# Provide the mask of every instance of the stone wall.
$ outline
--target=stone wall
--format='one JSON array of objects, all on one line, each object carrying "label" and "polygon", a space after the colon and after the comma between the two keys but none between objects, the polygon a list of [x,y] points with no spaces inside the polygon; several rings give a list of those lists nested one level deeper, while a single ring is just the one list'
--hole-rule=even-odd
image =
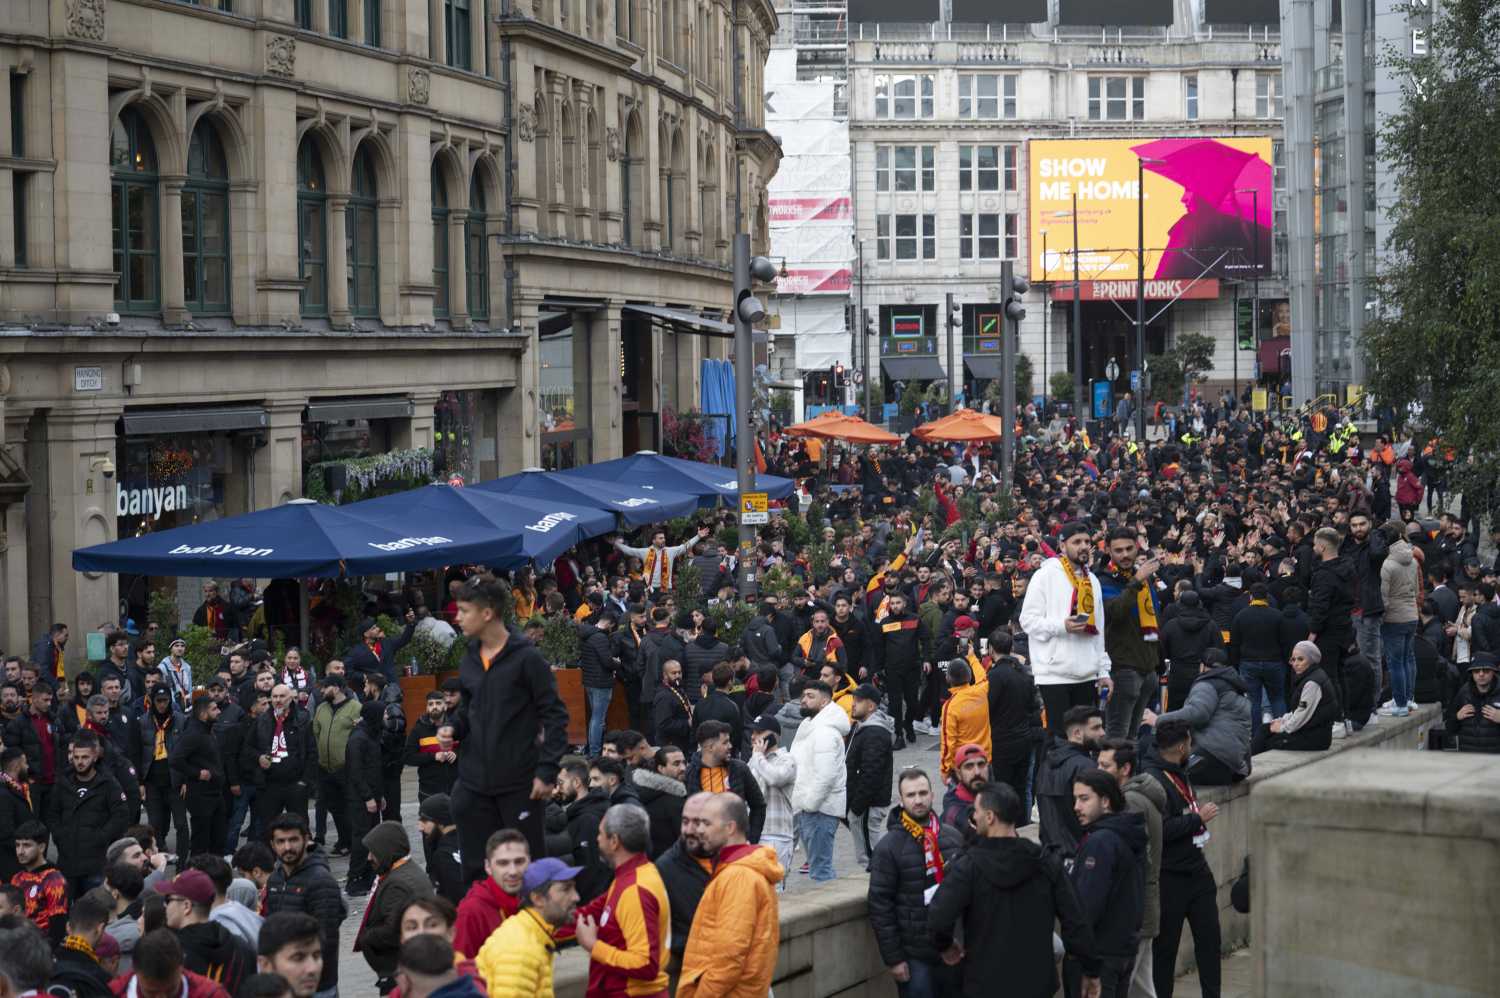
[{"label": "stone wall", "polygon": [[[882,963],[866,917],[867,876],[857,875],[839,879],[817,889],[781,897],[781,950],[773,986],[777,998],[887,998],[897,991]],[[1219,906],[1225,950],[1242,948],[1250,942],[1250,919],[1234,911],[1229,902],[1230,886],[1240,873],[1251,846],[1251,794],[1272,779],[1345,754],[1364,761],[1361,780],[1349,780],[1365,794],[1369,784],[1379,784],[1386,760],[1371,753],[1379,749],[1416,749],[1425,744],[1429,727],[1440,722],[1437,707],[1427,706],[1403,719],[1385,718],[1346,739],[1336,741],[1328,753],[1267,752],[1255,758],[1253,776],[1237,786],[1202,788],[1199,801],[1217,803],[1221,812],[1212,824],[1207,856],[1219,886]],[[586,955],[574,948],[558,957],[555,982],[557,998],[583,998],[587,977]],[[1191,939],[1185,926],[1183,945],[1179,948],[1178,975],[1193,968]],[[1388,863],[1372,855],[1362,870],[1368,880],[1386,876]],[[1269,993],[1309,995],[1314,992],[1283,988]],[[1309,801],[1306,814],[1318,814],[1318,805]],[[1490,808],[1497,808],[1500,794],[1491,793]],[[1037,830],[1033,824],[1022,833],[1034,838]],[[1493,917],[1473,924],[1492,924]],[[1492,836],[1500,822],[1491,822]],[[1269,851],[1264,842],[1257,852]]]},{"label": "stone wall", "polygon": [[1500,874],[1500,773],[1493,755],[1433,752],[1386,756],[1364,749],[1340,753],[1267,782],[1253,798],[1250,838],[1257,857],[1252,876],[1253,995],[1358,996],[1365,998],[1424,995],[1457,998],[1496,994],[1500,971],[1495,892]]}]

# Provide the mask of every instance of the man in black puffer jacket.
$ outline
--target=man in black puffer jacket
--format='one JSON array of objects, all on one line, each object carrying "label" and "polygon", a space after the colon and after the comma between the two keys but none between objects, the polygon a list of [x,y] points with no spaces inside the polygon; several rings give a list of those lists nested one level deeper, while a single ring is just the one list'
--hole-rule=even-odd
[{"label": "man in black puffer jacket", "polygon": [[123,835],[128,823],[124,793],[114,778],[98,768],[102,750],[98,736],[89,730],[74,734],[65,770],[61,766],[54,793],[49,797],[46,823],[53,833],[58,855],[58,867],[68,880],[71,896],[76,897],[102,881],[105,854],[109,844]]},{"label": "man in black puffer jacket", "polygon": [[241,745],[238,772],[255,787],[255,807],[260,827],[268,827],[271,821],[284,811],[307,816],[309,789],[316,780],[317,759],[310,715],[298,709],[291,686],[277,684],[271,692],[272,708],[250,722]]},{"label": "man in black puffer jacket", "polygon": [[[1120,996],[1128,993],[1144,909],[1148,838],[1144,815],[1127,810],[1123,793],[1114,777],[1097,769],[1077,775],[1074,782],[1076,814],[1085,830],[1069,876],[1087,921],[1092,925],[1095,946],[1102,965],[1099,976],[1103,995]],[[1065,985],[1069,994],[1075,994],[1085,970],[1076,959],[1064,963]]]},{"label": "man in black puffer jacket", "polygon": [[872,842],[878,844],[890,804],[893,767],[894,723],[879,705],[880,693],[872,684],[862,684],[853,691],[851,706],[855,726],[846,746],[846,783],[848,818],[855,842],[856,861],[867,868],[873,852]]},{"label": "man in black puffer jacket", "polygon": [[[1316,643],[1321,654],[1321,667],[1339,691],[1341,700],[1347,696],[1343,675],[1343,660],[1355,637],[1352,618],[1356,585],[1354,566],[1348,558],[1339,554],[1341,538],[1337,530],[1325,527],[1318,530],[1314,536],[1314,550],[1320,560],[1313,567],[1308,601],[1309,639]],[[1368,715],[1350,719],[1363,724]]]},{"label": "man in black puffer jacket", "polygon": [[1160,653],[1168,668],[1168,683],[1167,702],[1162,705],[1164,709],[1174,708],[1185,698],[1188,690],[1197,675],[1204,650],[1223,646],[1222,635],[1205,608],[1198,593],[1188,589],[1178,599],[1178,611],[1162,629],[1160,636]]},{"label": "man in black puffer jacket", "polygon": [[933,809],[933,793],[930,779],[922,770],[905,770],[897,787],[901,805],[890,813],[886,835],[878,841],[871,856],[868,895],[869,920],[883,960],[898,984],[911,983],[919,993],[942,994],[951,992],[957,973],[944,963],[928,932],[928,902],[944,867],[957,859],[964,845],[959,831],[941,823]]},{"label": "man in black puffer jacket", "polygon": [[612,698],[619,661],[615,657],[611,636],[618,622],[616,615],[610,611],[604,611],[591,623],[578,624],[580,640],[579,664],[588,710],[587,739],[587,753],[589,757],[597,756],[601,751],[607,713]]},{"label": "man in black puffer jacket", "polygon": [[184,725],[182,734],[168,756],[174,792],[184,800],[191,827],[191,846],[193,853],[215,853],[226,840],[227,814],[224,797],[226,788],[224,763],[213,730],[221,711],[217,703],[206,691],[194,691],[192,702],[192,711]]},{"label": "man in black puffer jacket", "polygon": [[[311,833],[305,818],[299,815],[283,814],[274,820],[269,830],[271,844],[279,863],[267,882],[264,906],[267,917],[282,912],[298,912],[315,917],[320,927],[324,952],[338,953],[341,924],[349,913],[337,882],[329,871],[326,856],[313,845]],[[340,959],[323,960],[323,968],[318,987],[321,994],[337,988]]]},{"label": "man in black puffer jacket", "polygon": [[729,647],[715,636],[717,627],[713,619],[705,619],[700,626],[698,634],[686,644],[682,661],[683,673],[681,689],[695,706],[704,696],[702,686],[706,678],[711,674],[713,667],[729,658]]},{"label": "man in black puffer jacket", "polygon": [[383,728],[384,706],[377,701],[362,705],[359,722],[350,736],[346,752],[346,780],[351,838],[351,849],[346,891],[351,897],[367,894],[373,883],[374,871],[370,864],[368,852],[362,843],[363,837],[379,823],[384,789],[381,765],[380,740]]}]

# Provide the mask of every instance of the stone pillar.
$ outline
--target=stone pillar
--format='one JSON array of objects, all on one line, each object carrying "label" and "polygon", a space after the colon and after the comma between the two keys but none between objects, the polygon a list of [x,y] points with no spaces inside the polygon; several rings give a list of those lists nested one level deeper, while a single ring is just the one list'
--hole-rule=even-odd
[{"label": "stone pillar", "polygon": [[265,405],[268,419],[266,445],[255,451],[250,501],[252,508],[258,510],[277,506],[303,495],[302,468],[302,416],[307,400],[300,398],[268,400]]},{"label": "stone pillar", "polygon": [[516,375],[513,387],[500,389],[496,413],[496,432],[498,472],[500,476],[516,473],[526,468],[540,466],[540,429],[538,421],[539,400],[538,395],[539,371],[538,320],[539,299],[517,297],[512,321],[529,336],[528,348],[516,359]]},{"label": "stone pillar", "polygon": [[[255,247],[256,261],[253,274],[246,274],[246,294],[241,296],[239,264],[232,262],[235,269],[235,310],[238,318],[241,301],[252,302],[250,290],[254,290],[252,321],[272,325],[284,321],[300,323],[302,282],[299,276],[298,214],[295,153],[297,146],[295,92],[279,85],[258,86],[251,105],[252,153],[258,183],[231,183],[232,225],[246,218],[246,225],[230,230],[237,246]],[[315,4],[315,11],[323,10],[322,4]],[[249,254],[235,253],[234,258]]]},{"label": "stone pillar", "polygon": [[[606,311],[574,312],[575,344],[584,332],[589,368],[589,403],[588,424],[592,434],[591,462],[596,463],[622,456],[622,400],[619,358],[621,345],[620,302],[610,301]],[[574,419],[581,424],[581,414]]]},{"label": "stone pillar", "polygon": [[348,40],[363,44],[365,40],[365,17],[364,0],[342,0],[346,4],[347,34]]},{"label": "stone pillar", "polygon": [[440,64],[446,64],[447,60],[446,51],[446,38],[447,26],[444,14],[445,10],[444,0],[428,0],[428,13],[430,29],[430,57],[433,62]]},{"label": "stone pillar", "polygon": [[329,14],[329,3],[349,2],[347,0],[311,0],[312,12],[312,31],[326,36],[329,32],[330,19]]},{"label": "stone pillar", "polygon": [[24,503],[16,502],[0,508],[0,585],[6,593],[3,611],[0,615],[0,646],[24,650],[29,648],[32,637],[28,628],[28,554]]},{"label": "stone pillar", "polygon": [[113,310],[113,284],[112,245],[108,235],[111,223],[111,186],[107,153],[111,124],[108,102],[108,65],[105,57],[88,52],[58,50],[47,59],[52,107],[68,109],[53,122],[52,153],[57,165],[52,179],[56,195],[48,206],[53,216],[52,242],[55,247],[58,274],[56,322],[83,323]]},{"label": "stone pillar", "polygon": [[79,631],[91,629],[103,620],[115,620],[118,615],[118,576],[113,573],[75,572],[72,567],[73,549],[116,540],[115,477],[107,478],[92,465],[100,459],[116,460],[115,423],[124,410],[119,404],[103,404],[96,407],[54,409],[47,418],[48,425],[50,517],[43,524],[48,534],[41,549],[49,549],[52,613],[56,620],[67,622]]},{"label": "stone pillar", "polygon": [[434,443],[435,421],[434,406],[439,396],[439,392],[426,392],[412,391],[411,396],[413,403],[413,415],[405,420],[394,420],[392,425],[391,444],[393,450],[406,450],[422,448],[432,449]]},{"label": "stone pillar", "polygon": [[467,298],[467,244],[465,224],[467,218],[466,211],[458,210],[449,212],[447,233],[449,257],[448,281],[450,325],[455,329],[467,329],[472,327]]},{"label": "stone pillar", "polygon": [[162,177],[160,185],[159,226],[159,275],[163,325],[175,326],[184,324],[190,317],[185,302],[184,269],[180,262],[183,258],[182,217],[182,193],[185,177]]},{"label": "stone pillar", "polygon": [[470,22],[470,55],[469,64],[472,71],[487,75],[488,69],[485,58],[485,49],[487,25],[485,16],[487,9],[486,0],[470,0],[469,18]]},{"label": "stone pillar", "polygon": [[348,201],[347,196],[338,195],[328,197],[327,265],[326,272],[328,307],[330,323],[337,328],[348,328],[353,319],[348,295],[348,273],[346,235],[346,212]]}]

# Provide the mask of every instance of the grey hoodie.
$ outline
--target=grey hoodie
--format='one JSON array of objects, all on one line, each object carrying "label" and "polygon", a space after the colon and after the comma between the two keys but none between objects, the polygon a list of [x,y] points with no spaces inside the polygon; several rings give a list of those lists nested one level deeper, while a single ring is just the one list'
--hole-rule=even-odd
[{"label": "grey hoodie", "polygon": [[1382,601],[1385,609],[1383,622],[1390,624],[1415,622],[1418,618],[1417,604],[1420,596],[1419,573],[1410,543],[1400,540],[1390,546],[1380,568],[1380,584]]},{"label": "grey hoodie", "polygon": [[1122,787],[1129,810],[1142,814],[1146,823],[1148,841],[1146,858],[1144,906],[1140,934],[1143,939],[1153,938],[1158,934],[1160,914],[1159,880],[1162,844],[1162,822],[1167,803],[1165,791],[1157,780],[1145,773],[1134,774]]},{"label": "grey hoodie", "polygon": [[259,933],[263,920],[259,914],[237,901],[229,900],[211,910],[209,920],[219,923],[255,951],[257,947]]}]

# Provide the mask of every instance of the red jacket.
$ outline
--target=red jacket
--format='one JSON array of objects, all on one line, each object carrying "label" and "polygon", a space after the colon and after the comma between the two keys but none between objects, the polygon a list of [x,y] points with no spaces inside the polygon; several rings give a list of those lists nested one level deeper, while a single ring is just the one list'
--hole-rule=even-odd
[{"label": "red jacket", "polygon": [[[188,985],[187,998],[231,998],[228,992],[220,985],[199,974],[183,969],[182,973]],[[111,991],[118,998],[123,998],[130,992],[130,985],[134,978],[134,974],[126,974],[118,977],[110,982]]]},{"label": "red jacket", "polygon": [[505,919],[515,914],[520,908],[520,899],[507,894],[490,877],[486,876],[473,883],[458,907],[453,944],[455,951],[469,958],[475,957],[484,943]]}]

